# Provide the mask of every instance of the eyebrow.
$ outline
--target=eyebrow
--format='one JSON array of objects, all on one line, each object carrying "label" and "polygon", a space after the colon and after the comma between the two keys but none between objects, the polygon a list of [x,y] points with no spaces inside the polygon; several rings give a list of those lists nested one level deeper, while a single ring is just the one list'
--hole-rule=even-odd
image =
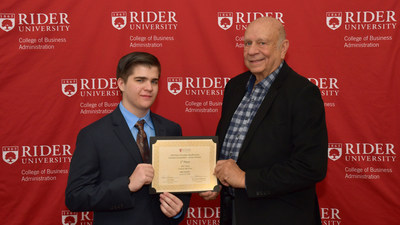
[{"label": "eyebrow", "polygon": [[145,76],[135,76],[132,78],[137,79],[142,79],[155,81],[153,80],[159,80],[159,78],[153,78],[151,79]]}]

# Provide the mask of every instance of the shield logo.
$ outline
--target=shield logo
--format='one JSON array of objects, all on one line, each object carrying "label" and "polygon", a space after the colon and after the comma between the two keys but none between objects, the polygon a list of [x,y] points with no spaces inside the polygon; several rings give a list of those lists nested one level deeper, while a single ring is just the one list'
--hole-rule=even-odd
[{"label": "shield logo", "polygon": [[180,77],[169,77],[167,80],[168,87],[168,91],[172,94],[175,95],[179,94],[182,90],[183,84],[183,79]]},{"label": "shield logo", "polygon": [[8,32],[12,30],[15,26],[15,14],[11,13],[0,13],[0,28],[5,31]]},{"label": "shield logo", "polygon": [[2,148],[2,152],[3,160],[7,163],[11,165],[12,164],[18,160],[18,146],[3,146]]},{"label": "shield logo", "polygon": [[326,24],[330,29],[335,30],[339,28],[341,26],[342,22],[342,13],[340,12],[327,12],[326,15]]},{"label": "shield logo", "polygon": [[114,27],[115,28],[119,30],[123,29],[126,26],[127,22],[127,13],[124,11],[120,12],[112,12],[111,14],[112,24]]},{"label": "shield logo", "polygon": [[62,224],[65,225],[76,225],[78,221],[78,214],[74,212],[71,212],[67,210],[63,210],[62,213]]},{"label": "shield logo", "polygon": [[223,29],[224,30],[228,30],[233,24],[233,13],[231,12],[218,12],[218,23],[219,27]]},{"label": "shield logo", "polygon": [[61,82],[61,87],[63,94],[69,97],[73,96],[77,91],[77,79],[62,79]]},{"label": "shield logo", "polygon": [[331,160],[335,161],[339,159],[342,155],[342,144],[340,143],[329,143],[328,148],[328,156]]}]

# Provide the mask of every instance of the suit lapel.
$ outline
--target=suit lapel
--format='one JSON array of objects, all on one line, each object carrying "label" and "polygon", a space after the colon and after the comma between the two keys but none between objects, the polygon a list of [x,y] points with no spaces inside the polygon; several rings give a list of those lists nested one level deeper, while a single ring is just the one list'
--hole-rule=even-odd
[{"label": "suit lapel", "polygon": [[150,111],[151,115],[151,117],[155,131],[156,136],[167,136],[165,127],[163,126],[162,125],[160,119],[157,117],[158,116]]},{"label": "suit lapel", "polygon": [[239,158],[243,153],[257,129],[260,124],[265,116],[266,116],[274,101],[279,92],[280,87],[282,86],[285,81],[290,69],[286,63],[285,61],[284,64],[272,85],[271,86],[269,90],[252,121],[249,128],[239,153]]},{"label": "suit lapel", "polygon": [[131,132],[123,116],[118,107],[117,108],[117,109],[113,111],[112,115],[112,119],[114,127],[114,131],[116,135],[125,148],[130,154],[136,162],[140,163],[144,162],[143,161],[141,157],[140,152],[134,138],[133,137]]},{"label": "suit lapel", "polygon": [[264,99],[257,112],[253,119],[252,123],[251,123],[239,153],[239,159],[242,154],[246,148],[252,136],[253,136],[262,120],[267,114],[274,100],[278,93],[277,89],[271,87]]}]

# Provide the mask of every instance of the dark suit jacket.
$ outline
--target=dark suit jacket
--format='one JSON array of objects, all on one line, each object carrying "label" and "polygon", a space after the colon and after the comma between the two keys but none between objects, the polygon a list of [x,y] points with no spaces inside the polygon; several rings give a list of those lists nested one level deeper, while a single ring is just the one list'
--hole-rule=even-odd
[{"label": "dark suit jacket", "polygon": [[[319,209],[315,188],[315,184],[325,177],[327,169],[327,150],[328,144],[325,118],[324,105],[318,88],[307,79],[294,72],[285,62],[255,116],[250,126],[240,151],[237,162],[238,166],[246,172],[246,189],[235,189],[235,210],[237,225],[250,225],[262,224],[275,225],[279,224],[286,225],[306,225],[321,224]],[[217,130],[221,146],[233,115],[244,95],[246,90],[246,85],[251,73],[245,72],[230,80],[226,85],[222,109],[222,114]],[[227,211],[226,188],[222,188],[221,197],[221,224],[230,224],[230,222],[223,222],[231,217]]]},{"label": "dark suit jacket", "polygon": [[[141,155],[135,141],[118,106],[112,113],[106,116],[81,130],[77,138],[76,148],[71,161],[68,182],[66,190],[66,205],[72,211],[94,211],[94,224],[120,225],[127,224],[153,225],[168,224],[178,224],[183,219],[188,207],[190,199],[190,195],[177,195],[184,202],[183,213],[181,217],[177,219],[167,218],[162,212],[160,208],[159,195],[150,195],[148,185],[137,192],[131,193],[128,188],[129,177],[139,163],[142,163]],[[152,113],[151,116],[157,136],[182,136],[182,131],[179,125],[160,116]]]}]

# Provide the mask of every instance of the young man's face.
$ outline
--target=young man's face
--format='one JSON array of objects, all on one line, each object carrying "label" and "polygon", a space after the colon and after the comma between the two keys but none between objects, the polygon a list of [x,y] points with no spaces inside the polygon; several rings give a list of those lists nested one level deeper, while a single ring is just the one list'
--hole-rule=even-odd
[{"label": "young man's face", "polygon": [[137,65],[133,70],[131,76],[130,74],[125,83],[122,78],[118,78],[118,86],[122,93],[122,103],[125,108],[135,115],[139,117],[145,116],[148,111],[155,100],[158,93],[159,72],[157,67],[151,66],[141,65]]}]

